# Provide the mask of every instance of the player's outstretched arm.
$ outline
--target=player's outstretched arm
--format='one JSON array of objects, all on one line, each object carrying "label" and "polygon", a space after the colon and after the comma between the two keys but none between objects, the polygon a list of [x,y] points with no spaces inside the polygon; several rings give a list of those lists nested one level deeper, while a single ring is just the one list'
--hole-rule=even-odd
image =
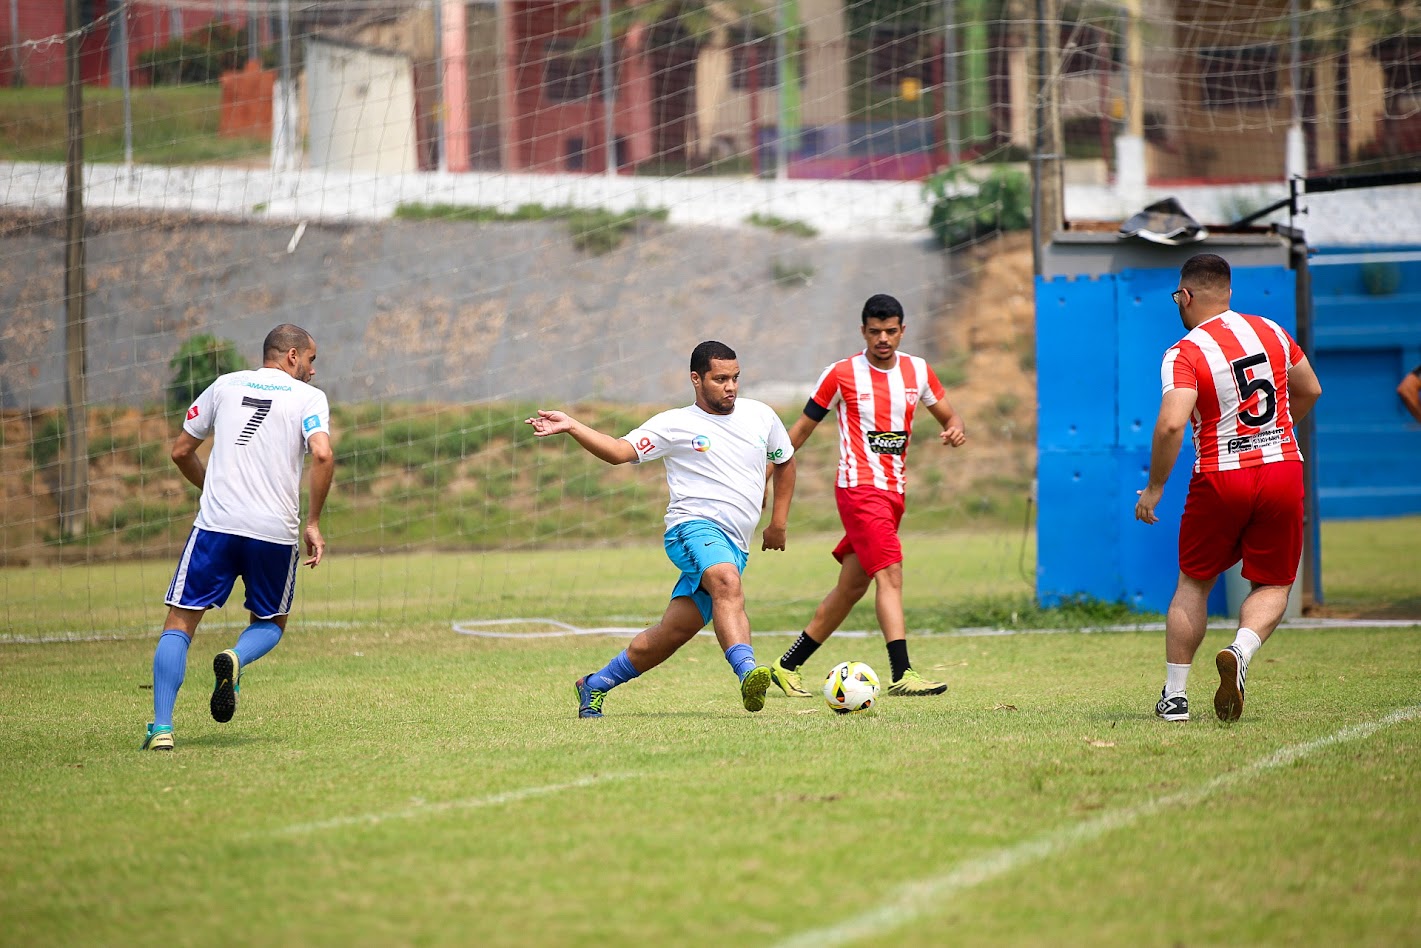
[{"label": "player's outstretched arm", "polygon": [[306,523],[303,532],[308,557],[303,564],[313,568],[321,562],[325,548],[325,542],[319,527],[320,518],[333,481],[334,467],[334,455],[329,436],[326,432],[317,432],[308,439],[307,445],[312,458],[309,483],[309,503]]},{"label": "player's outstretched arm", "polygon": [[962,447],[966,442],[965,428],[962,420],[950,403],[947,398],[942,398],[929,407],[929,411],[942,427],[940,438],[942,444],[953,447]]},{"label": "player's outstretched arm", "polygon": [[1197,401],[1198,393],[1195,389],[1177,388],[1164,394],[1153,435],[1149,478],[1146,488],[1136,492],[1139,498],[1135,510],[1136,519],[1147,524],[1158,523],[1158,518],[1154,512],[1181,449],[1184,433]]},{"label": "player's outstretched arm", "polygon": [[612,464],[628,463],[637,460],[637,451],[628,441],[593,430],[560,410],[540,410],[536,415],[525,420],[533,429],[536,437],[541,438],[563,433],[569,434],[587,451],[600,459]]},{"label": "player's outstretched arm", "polygon": [[796,461],[792,455],[787,461],[772,465],[771,479],[773,484],[774,500],[770,522],[762,533],[762,550],[785,550],[787,541],[787,522],[796,480]]}]

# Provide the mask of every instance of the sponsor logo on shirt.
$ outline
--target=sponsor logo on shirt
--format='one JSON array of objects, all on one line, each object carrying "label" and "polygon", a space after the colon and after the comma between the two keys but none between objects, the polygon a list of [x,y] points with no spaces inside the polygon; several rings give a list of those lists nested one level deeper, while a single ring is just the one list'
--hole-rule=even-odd
[{"label": "sponsor logo on shirt", "polygon": [[1255,435],[1232,438],[1227,442],[1226,451],[1230,453],[1239,453],[1266,448],[1274,445],[1289,443],[1290,440],[1282,429],[1273,429]]},{"label": "sponsor logo on shirt", "polygon": [[304,418],[302,422],[303,431],[308,432],[320,427],[321,422],[318,415],[311,415]]},{"label": "sponsor logo on shirt", "polygon": [[767,461],[773,462],[777,462],[783,458],[784,454],[784,449],[777,449],[773,451],[767,451],[766,456]]},{"label": "sponsor logo on shirt", "polygon": [[254,382],[251,381],[243,383],[246,387],[258,390],[267,391],[291,391],[292,387],[288,385]]},{"label": "sponsor logo on shirt", "polygon": [[199,407],[195,404],[188,409],[185,419],[190,420],[197,418],[199,415]]},{"label": "sponsor logo on shirt", "polygon": [[905,431],[869,431],[867,435],[869,449],[874,453],[886,455],[905,455],[909,434]]},{"label": "sponsor logo on shirt", "polygon": [[703,453],[709,452],[711,448],[711,443],[709,437],[702,435],[697,435],[692,438],[691,445],[696,452]]}]

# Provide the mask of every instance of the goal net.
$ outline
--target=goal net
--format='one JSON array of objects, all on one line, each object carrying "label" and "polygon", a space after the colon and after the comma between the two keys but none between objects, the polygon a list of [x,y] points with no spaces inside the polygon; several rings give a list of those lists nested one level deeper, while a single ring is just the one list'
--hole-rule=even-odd
[{"label": "goal net", "polygon": [[[872,293],[893,293],[909,312],[904,350],[927,356],[967,425],[968,447],[946,450],[922,411],[911,455],[905,524],[910,628],[1001,622],[1030,607],[1036,390],[1032,301],[1032,156],[1061,175],[1066,218],[1122,219],[1161,187],[1198,187],[1196,215],[1225,223],[1283,196],[1288,176],[1413,168],[1421,154],[1421,26],[1410,6],[1377,0],[1236,2],[943,0],[649,0],[80,0],[67,21],[66,3],[12,0],[0,14],[0,583],[10,635],[136,634],[152,628],[198,497],[167,457],[191,398],[220,372],[256,365],[266,330],[288,320],[311,330],[320,346],[317,380],[332,402],[337,478],[323,522],[332,560],[303,577],[298,610],[313,621],[489,622],[539,615],[574,629],[637,626],[656,615],[673,576],[658,551],[665,492],[660,465],[608,467],[564,439],[536,443],[523,421],[535,408],[562,408],[618,436],[656,411],[692,400],[686,360],[697,341],[719,338],[739,352],[743,392],[795,419],[822,368],[861,349],[858,310]],[[790,541],[810,554],[754,554],[747,592],[772,628],[800,628],[834,577],[833,431],[819,431],[802,453]]]}]

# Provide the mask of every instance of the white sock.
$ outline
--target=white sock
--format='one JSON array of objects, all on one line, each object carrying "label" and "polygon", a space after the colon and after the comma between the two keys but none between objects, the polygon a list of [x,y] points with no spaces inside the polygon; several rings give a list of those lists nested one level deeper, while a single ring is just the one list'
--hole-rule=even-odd
[{"label": "white sock", "polygon": [[1262,642],[1253,630],[1246,628],[1239,628],[1236,638],[1232,644],[1242,652],[1245,663],[1250,662],[1253,657],[1261,646]]},{"label": "white sock", "polygon": [[1177,664],[1166,662],[1167,673],[1165,687],[1165,697],[1171,697],[1185,693],[1188,676],[1191,668],[1191,664]]}]

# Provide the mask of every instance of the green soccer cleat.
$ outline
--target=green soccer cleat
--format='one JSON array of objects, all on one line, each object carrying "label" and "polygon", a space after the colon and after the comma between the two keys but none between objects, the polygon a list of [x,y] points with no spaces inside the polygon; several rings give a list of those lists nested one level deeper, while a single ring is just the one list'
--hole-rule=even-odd
[{"label": "green soccer cleat", "polygon": [[211,718],[220,723],[230,722],[235,713],[240,686],[240,661],[235,651],[229,649],[219,653],[214,657],[213,664],[215,679],[214,689],[210,701]]},{"label": "green soccer cleat", "polygon": [[812,698],[812,694],[803,688],[802,676],[799,671],[785,668],[778,658],[770,667],[773,682],[789,697],[802,698]]},{"label": "green soccer cleat", "polygon": [[925,679],[912,668],[908,668],[900,678],[887,686],[884,690],[886,695],[901,696],[937,695],[945,693],[948,687],[945,683],[930,681]]},{"label": "green soccer cleat", "polygon": [[151,723],[147,725],[146,736],[140,750],[172,751],[174,747],[174,740],[171,726],[156,726]]},{"label": "green soccer cleat", "polygon": [[765,704],[765,695],[771,683],[773,675],[769,666],[760,665],[753,668],[741,681],[740,685],[743,704],[747,711],[756,712],[762,710]]}]

